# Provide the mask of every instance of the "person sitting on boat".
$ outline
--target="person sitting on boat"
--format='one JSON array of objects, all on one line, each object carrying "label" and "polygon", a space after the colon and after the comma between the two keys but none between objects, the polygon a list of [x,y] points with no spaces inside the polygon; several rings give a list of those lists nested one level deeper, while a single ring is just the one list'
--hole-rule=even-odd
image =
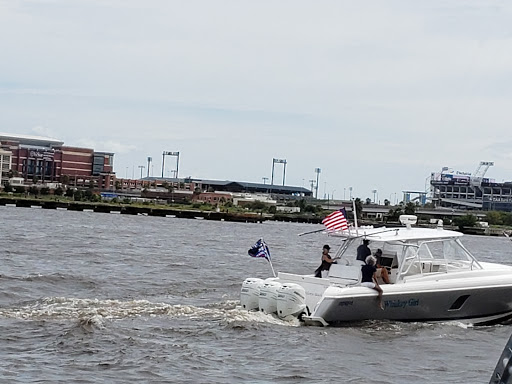
[{"label": "person sitting on boat", "polygon": [[372,253],[368,245],[371,242],[367,239],[364,239],[362,244],[357,248],[357,255],[356,259],[360,261],[365,262],[367,257],[371,255]]},{"label": "person sitting on boat", "polygon": [[326,244],[323,247],[322,253],[321,264],[315,271],[315,277],[325,278],[328,277],[328,273],[330,268],[333,263],[336,263],[336,258],[333,259],[329,254],[330,248],[330,246]]},{"label": "person sitting on boat", "polygon": [[377,269],[375,265],[376,265],[376,258],[370,254],[365,260],[366,264],[361,267],[361,272],[362,276],[361,281],[361,286],[371,288],[377,291],[378,295],[379,305],[381,309],[384,309],[382,298],[383,291],[378,284],[376,278],[376,273]]},{"label": "person sitting on boat", "polygon": [[377,278],[381,278],[384,283],[389,284],[390,284],[389,273],[387,268],[382,266],[381,263],[382,251],[381,249],[377,249],[375,253],[376,263],[376,269],[377,267],[376,276]]}]

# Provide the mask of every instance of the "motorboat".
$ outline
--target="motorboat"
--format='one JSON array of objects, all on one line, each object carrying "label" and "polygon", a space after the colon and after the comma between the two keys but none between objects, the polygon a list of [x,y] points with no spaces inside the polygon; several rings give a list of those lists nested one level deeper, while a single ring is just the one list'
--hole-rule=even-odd
[{"label": "motorboat", "polygon": [[[344,231],[327,232],[328,236],[338,239],[340,243],[335,255],[339,259],[336,264],[332,264],[327,278],[281,272],[267,279],[248,278],[243,282],[241,292],[241,305],[244,309],[276,313],[279,317],[297,316],[308,325],[333,325],[368,320],[414,321],[462,321],[477,325],[499,322],[512,318],[512,266],[478,261],[462,243],[463,233],[443,228],[441,220],[435,228],[416,227],[416,216],[403,214],[400,219],[404,226],[395,228],[352,227]],[[361,262],[356,260],[356,250],[364,238],[369,240],[373,251],[382,250],[378,265],[388,270],[389,284],[380,283],[383,293],[382,299],[383,309],[378,306],[376,290],[361,285]]]}]

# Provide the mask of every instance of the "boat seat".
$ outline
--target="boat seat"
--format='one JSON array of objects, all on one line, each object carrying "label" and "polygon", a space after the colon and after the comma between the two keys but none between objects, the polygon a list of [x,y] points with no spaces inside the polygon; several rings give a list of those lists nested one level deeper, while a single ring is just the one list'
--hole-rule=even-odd
[{"label": "boat seat", "polygon": [[356,284],[360,282],[361,274],[361,265],[348,265],[332,264],[329,270],[329,278],[341,279],[346,284]]}]

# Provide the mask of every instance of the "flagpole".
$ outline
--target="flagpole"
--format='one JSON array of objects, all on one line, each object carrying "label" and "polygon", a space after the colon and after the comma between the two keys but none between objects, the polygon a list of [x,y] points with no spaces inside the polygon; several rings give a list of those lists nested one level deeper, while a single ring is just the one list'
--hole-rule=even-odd
[{"label": "flagpole", "polygon": [[267,245],[262,237],[260,240],[262,242],[262,246],[264,247],[265,258],[269,263],[274,277],[277,277],[271,260],[270,252]]},{"label": "flagpole", "polygon": [[272,264],[271,260],[270,259],[268,260],[272,271],[274,277],[277,277]]},{"label": "flagpole", "polygon": [[358,231],[357,213],[355,202],[355,199],[352,199],[353,207],[354,216],[354,220],[356,232],[356,236],[359,236]]}]

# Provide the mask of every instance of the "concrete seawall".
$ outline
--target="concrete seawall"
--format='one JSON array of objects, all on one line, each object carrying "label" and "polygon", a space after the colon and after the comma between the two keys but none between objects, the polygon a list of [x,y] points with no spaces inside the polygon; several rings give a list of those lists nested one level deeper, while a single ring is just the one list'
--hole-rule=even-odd
[{"label": "concrete seawall", "polygon": [[203,219],[208,220],[255,223],[270,220],[301,222],[312,222],[311,219],[305,218],[304,219],[289,217],[285,215],[276,216],[268,214],[256,213],[239,213],[219,212],[195,210],[181,210],[168,208],[143,207],[127,205],[120,205],[100,203],[56,201],[58,200],[23,199],[0,197],[0,205],[6,206],[27,207],[38,207],[44,209],[61,209],[73,211],[91,211],[100,213],[104,213],[152,216],[165,217],[172,217],[194,219]]}]

